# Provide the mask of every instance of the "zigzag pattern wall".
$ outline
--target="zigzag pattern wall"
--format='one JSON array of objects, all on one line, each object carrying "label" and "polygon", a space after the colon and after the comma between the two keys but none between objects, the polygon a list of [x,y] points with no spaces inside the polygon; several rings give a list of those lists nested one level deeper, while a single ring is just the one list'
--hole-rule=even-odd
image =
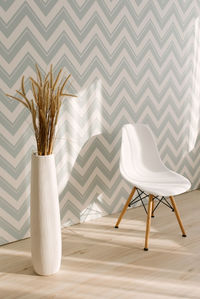
[{"label": "zigzag pattern wall", "polygon": [[132,187],[121,178],[119,171],[119,154],[121,138],[121,128],[126,123],[140,122],[148,124],[155,135],[161,156],[167,166],[190,178],[193,190],[199,186],[200,170],[199,110],[198,97],[198,68],[197,63],[199,58],[196,54],[199,46],[198,37],[198,15],[200,10],[198,1],[187,0],[183,1],[119,0],[114,1],[108,0],[57,0],[29,0],[25,1],[1,0],[0,8],[0,129],[0,245],[9,242],[29,236],[30,170],[30,158],[35,145],[30,115],[21,104],[7,99],[4,92],[13,93],[19,86],[22,75],[26,77],[25,86],[29,90],[28,79],[30,75],[34,76],[34,66],[36,61],[44,73],[52,62],[55,67],[55,72],[63,66],[65,74],[72,73],[71,87],[78,95],[78,99],[66,99],[60,117],[55,149],[56,163],[62,223],[68,225],[84,221],[90,218],[120,211]]}]

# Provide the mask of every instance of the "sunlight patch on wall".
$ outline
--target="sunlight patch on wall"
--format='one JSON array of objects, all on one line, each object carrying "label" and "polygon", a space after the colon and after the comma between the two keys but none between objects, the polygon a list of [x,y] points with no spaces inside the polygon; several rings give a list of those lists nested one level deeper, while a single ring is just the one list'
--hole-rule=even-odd
[{"label": "sunlight patch on wall", "polygon": [[200,120],[200,17],[198,17],[195,22],[195,26],[194,45],[194,50],[193,71],[193,78],[192,91],[191,112],[191,119],[189,131],[189,151],[191,151],[194,149],[197,138],[199,132]]}]

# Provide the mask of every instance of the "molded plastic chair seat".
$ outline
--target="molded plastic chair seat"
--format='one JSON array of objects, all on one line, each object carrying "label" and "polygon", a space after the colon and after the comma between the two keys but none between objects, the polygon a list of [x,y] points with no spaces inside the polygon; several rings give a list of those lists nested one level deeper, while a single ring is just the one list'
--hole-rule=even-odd
[{"label": "molded plastic chair seat", "polygon": [[177,195],[183,193],[190,188],[191,185],[189,181],[183,176],[172,171],[167,169],[166,171],[161,172],[143,171],[143,173],[137,173],[137,176],[135,173],[123,174],[124,178],[138,188],[139,188],[148,193],[155,195],[161,196],[165,196],[167,197],[173,195]]},{"label": "molded plastic chair seat", "polygon": [[133,196],[136,189],[140,189],[144,192],[149,194],[149,199],[147,221],[145,243],[145,250],[148,250],[148,239],[150,228],[150,220],[154,212],[154,199],[158,196],[169,197],[171,202],[172,206],[169,205],[175,213],[184,237],[186,236],[173,196],[183,193],[190,189],[191,185],[189,180],[183,176],[167,168],[161,160],[159,154],[154,138],[150,130],[146,125],[140,124],[127,124],[122,129],[122,137],[120,163],[120,170],[123,177],[134,186],[134,187],[120,215],[115,227],[117,228]]}]

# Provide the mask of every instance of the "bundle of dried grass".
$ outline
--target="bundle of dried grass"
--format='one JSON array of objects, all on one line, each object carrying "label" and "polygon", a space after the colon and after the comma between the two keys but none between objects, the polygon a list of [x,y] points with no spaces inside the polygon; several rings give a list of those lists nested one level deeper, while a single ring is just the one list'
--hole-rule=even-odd
[{"label": "bundle of dried grass", "polygon": [[35,80],[31,77],[29,78],[31,83],[33,99],[28,99],[26,93],[24,85],[24,76],[22,77],[21,84],[21,91],[16,90],[17,93],[21,98],[7,94],[6,95],[11,98],[20,102],[31,112],[33,125],[37,146],[38,155],[48,155],[52,154],[55,136],[55,129],[58,121],[58,117],[63,97],[76,97],[75,95],[64,92],[64,89],[71,75],[67,76],[64,81],[60,79],[62,68],[58,73],[54,81],[53,74],[53,69],[51,64],[50,71],[45,75],[44,80],[38,66],[36,65],[37,80]]}]

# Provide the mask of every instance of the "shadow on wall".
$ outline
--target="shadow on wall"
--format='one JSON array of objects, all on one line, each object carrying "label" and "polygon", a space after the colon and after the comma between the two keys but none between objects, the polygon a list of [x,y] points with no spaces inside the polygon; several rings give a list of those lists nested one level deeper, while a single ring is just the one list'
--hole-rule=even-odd
[{"label": "shadow on wall", "polygon": [[56,136],[55,153],[58,185],[62,223],[69,225],[85,221],[85,216],[87,213],[82,212],[85,208],[91,214],[95,213],[95,204],[94,199],[98,197],[96,190],[96,169],[98,151],[98,139],[97,135],[102,134],[103,130],[102,123],[102,105],[101,84],[101,80],[96,80],[91,86],[78,94],[78,98],[74,99],[66,100],[63,106],[59,123],[59,127]]},{"label": "shadow on wall", "polygon": [[[71,172],[68,180],[65,186],[60,195],[61,218],[63,223],[66,225],[70,225],[76,223],[83,222],[87,220],[92,219],[99,217],[103,215],[103,209],[101,209],[101,205],[103,201],[101,198],[101,194],[99,190],[99,185],[101,185],[101,178],[103,174],[103,170],[101,168],[101,164],[103,168],[105,163],[101,163],[99,155],[98,145],[100,136],[97,136],[90,138],[82,148],[75,162]],[[103,178],[102,182],[106,181]]]}]

